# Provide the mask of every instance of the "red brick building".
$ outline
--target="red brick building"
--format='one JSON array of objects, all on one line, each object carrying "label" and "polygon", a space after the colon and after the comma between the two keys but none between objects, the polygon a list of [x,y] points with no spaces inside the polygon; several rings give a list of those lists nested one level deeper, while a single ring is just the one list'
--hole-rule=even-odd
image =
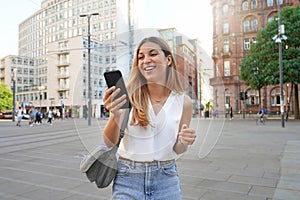
[{"label": "red brick building", "polygon": [[[240,79],[240,64],[243,58],[250,49],[250,44],[256,42],[256,38],[257,32],[267,24],[277,13],[277,0],[211,0],[213,12],[213,53],[212,57],[214,61],[214,77],[209,80],[212,87],[213,85],[214,105],[215,109],[220,113],[224,113],[229,106],[232,106],[234,112],[237,113],[246,110],[246,112],[255,113],[259,110],[259,92],[253,90],[249,87],[245,86],[244,82]],[[280,89],[279,85],[273,85],[271,86],[266,86],[261,89],[261,105],[267,109],[271,114],[280,114]],[[291,84],[284,84],[284,89],[285,111],[290,104],[291,111],[294,112],[294,99],[289,96],[291,89]],[[279,0],[281,7],[288,6],[300,6],[300,0]],[[239,99],[240,92],[247,92],[249,98],[245,102]]]}]

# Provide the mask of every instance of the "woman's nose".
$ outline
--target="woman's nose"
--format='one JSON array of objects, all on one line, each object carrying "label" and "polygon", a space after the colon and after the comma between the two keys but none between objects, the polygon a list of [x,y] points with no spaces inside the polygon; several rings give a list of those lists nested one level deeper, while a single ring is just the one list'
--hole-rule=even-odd
[{"label": "woman's nose", "polygon": [[149,55],[145,55],[144,59],[144,63],[149,63],[151,61],[151,57]]}]

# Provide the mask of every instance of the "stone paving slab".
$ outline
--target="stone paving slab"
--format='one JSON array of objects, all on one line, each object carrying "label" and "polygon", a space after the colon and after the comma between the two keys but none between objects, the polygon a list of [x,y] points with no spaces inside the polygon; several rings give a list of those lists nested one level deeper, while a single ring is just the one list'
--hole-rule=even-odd
[{"label": "stone paving slab", "polygon": [[[193,119],[192,126],[196,127],[198,135],[196,142],[186,153],[178,158],[177,164],[183,195],[183,200],[268,200],[300,200],[300,171],[299,167],[300,143],[300,121],[289,121],[284,129],[280,127],[280,121],[268,121],[265,126],[256,126],[254,120],[234,120],[230,121]],[[106,121],[94,122],[94,127],[87,127],[87,121],[83,120],[71,121],[54,121],[53,126],[45,124],[40,126],[31,128],[25,125],[20,128],[9,122],[5,123],[0,122],[0,200],[33,200],[48,199],[55,200],[110,199],[111,193],[111,187],[99,190],[94,184],[88,182],[87,178],[79,170],[79,163],[84,153],[99,142],[99,129],[105,125]]]}]

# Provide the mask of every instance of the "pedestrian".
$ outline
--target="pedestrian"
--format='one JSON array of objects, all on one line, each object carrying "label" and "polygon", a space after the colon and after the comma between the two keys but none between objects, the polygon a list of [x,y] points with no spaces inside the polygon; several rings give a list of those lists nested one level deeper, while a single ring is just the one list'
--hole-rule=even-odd
[{"label": "pedestrian", "polygon": [[51,107],[48,112],[48,119],[47,123],[50,123],[51,126],[52,124],[53,113]]},{"label": "pedestrian", "polygon": [[69,116],[69,110],[66,110],[65,117],[67,120]]},{"label": "pedestrian", "polygon": [[[192,101],[184,92],[178,73],[176,64],[170,48],[166,42],[160,38],[156,37],[150,37],[142,40],[137,49],[133,63],[131,73],[127,87],[129,98],[132,105],[126,130],[117,152],[119,156],[118,163],[118,171],[113,184],[112,199],[164,199],[177,200],[182,199],[182,195],[180,185],[175,159],[178,155],[187,151],[189,145],[194,143],[196,136],[195,130],[189,127],[192,116]],[[104,105],[110,112],[110,116],[106,125],[103,133],[105,144],[110,147],[114,145],[118,142],[119,134],[119,129],[125,109],[119,108],[126,103],[125,95],[117,99],[113,99],[119,92],[114,86],[106,90],[104,98]]]},{"label": "pedestrian", "polygon": [[19,106],[19,108],[16,112],[17,118],[17,122],[16,126],[17,126],[21,127],[21,123],[23,116],[23,112],[21,108],[21,106]]},{"label": "pedestrian", "polygon": [[230,120],[234,119],[233,118],[233,110],[231,105],[230,107]]},{"label": "pedestrian", "polygon": [[30,125],[32,128],[34,121],[35,123],[36,117],[36,112],[37,112],[34,106],[30,109],[29,113],[30,115]]},{"label": "pedestrian", "polygon": [[59,120],[60,118],[60,112],[61,111],[57,110],[56,115]]},{"label": "pedestrian", "polygon": [[35,123],[38,124],[36,123],[41,124],[42,124],[42,113],[40,112],[40,108],[37,108],[36,114],[36,118]]},{"label": "pedestrian", "polygon": [[212,113],[213,119],[215,119],[217,115],[217,113],[215,109],[212,109]]}]

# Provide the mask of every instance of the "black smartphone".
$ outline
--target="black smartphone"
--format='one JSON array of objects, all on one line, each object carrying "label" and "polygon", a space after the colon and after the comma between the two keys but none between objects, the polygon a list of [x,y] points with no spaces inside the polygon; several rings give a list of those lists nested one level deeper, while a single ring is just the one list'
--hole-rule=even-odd
[{"label": "black smartphone", "polygon": [[121,108],[121,109],[130,108],[131,106],[128,95],[125,84],[124,80],[122,76],[122,74],[119,70],[115,70],[113,71],[109,71],[104,73],[105,80],[108,87],[109,88],[113,86],[116,86],[116,88],[120,88],[121,89],[120,93],[115,97],[118,98],[125,94],[126,96],[126,102]]}]

